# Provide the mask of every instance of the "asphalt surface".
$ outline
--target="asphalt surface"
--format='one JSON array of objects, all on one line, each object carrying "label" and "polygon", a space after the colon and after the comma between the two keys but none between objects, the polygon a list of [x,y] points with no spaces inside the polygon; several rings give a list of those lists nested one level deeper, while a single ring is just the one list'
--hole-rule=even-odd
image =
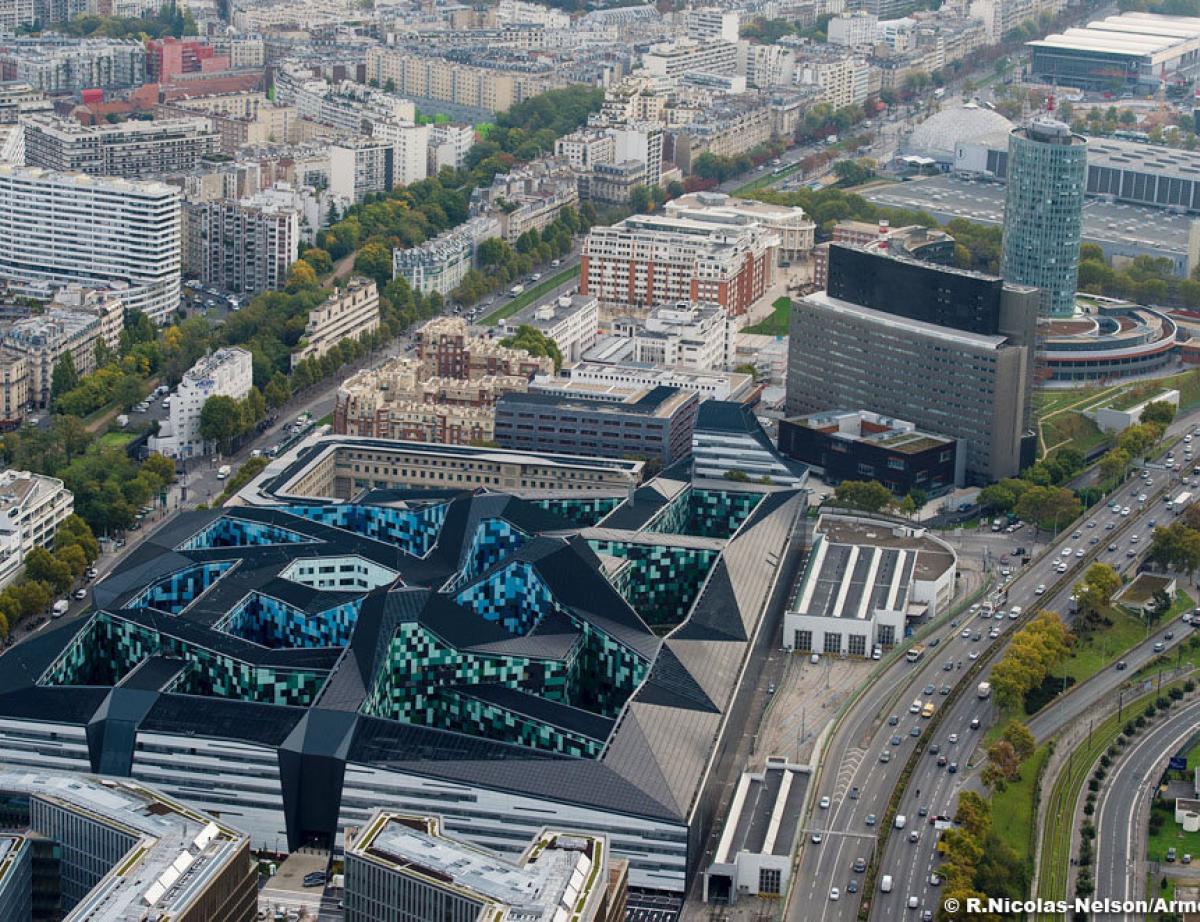
[{"label": "asphalt surface", "polygon": [[[1166,498],[1179,494],[1179,475],[1170,475],[1157,464],[1150,466],[1154,483],[1149,489],[1139,477],[1133,477],[1112,496],[1131,511],[1129,517],[1116,514],[1106,505],[1098,505],[1044,554],[1031,563],[1009,587],[1008,604],[1027,608],[1035,602],[1068,618],[1073,584],[1093,562],[1102,562],[1132,573],[1149,543],[1152,519],[1162,525],[1171,517],[1165,506]],[[937,910],[939,888],[931,883],[931,874],[937,868],[936,835],[926,826],[915,844],[904,835],[891,836],[878,875],[891,874],[895,882],[891,896],[873,901],[871,919],[904,919],[909,897],[916,896],[919,909]],[[1188,633],[1176,624],[1160,626],[1136,649],[1123,656],[1129,667],[1122,672],[1111,666],[1045,708],[1028,724],[1039,740],[1047,739],[1116,688],[1154,655],[1153,645],[1159,641],[1170,647],[1164,636],[1173,626],[1176,644]],[[939,729],[939,739],[922,742],[939,744],[943,754],[956,752],[961,767],[984,756],[976,751],[985,731],[998,718],[996,707],[969,690],[959,698]],[[920,761],[910,780],[899,811],[911,815],[924,805],[931,815],[954,815],[960,790],[973,782],[974,772],[961,771],[951,776],[932,754]],[[1064,577],[1071,577],[1056,594],[1035,595],[1038,585],[1049,587]],[[1070,567],[1065,575],[1052,571],[1055,560],[1067,561]],[[971,625],[972,629],[997,623],[976,618]],[[969,723],[978,716],[981,728],[971,732]],[[947,742],[953,732],[961,737],[956,745]],[[990,663],[979,679],[990,678]],[[1086,553],[1082,559],[1075,554],[1081,546]],[[1137,501],[1142,494],[1148,497],[1144,504]],[[1182,445],[1175,459],[1182,461]],[[1072,549],[1069,557],[1062,556],[1066,548]]]},{"label": "asphalt surface", "polygon": [[[908,711],[914,697],[941,703],[941,686],[957,684],[970,663],[970,655],[990,648],[989,629],[997,628],[1001,642],[1014,622],[963,615],[961,623],[934,633],[938,641],[916,665],[903,660],[891,664],[865,693],[828,742],[815,782],[814,806],[805,826],[798,871],[787,916],[793,922],[828,922],[856,918],[863,893],[849,893],[850,881],[861,887],[862,875],[851,870],[856,858],[872,859],[880,828],[866,825],[870,813],[881,819],[914,744],[926,748],[932,743],[962,770],[953,775],[931,754],[919,762],[898,810],[909,819],[903,833],[894,830],[879,864],[878,881],[886,873],[894,878],[891,894],[871,894],[871,916],[882,919],[908,918],[908,898],[917,897],[917,908],[935,910],[939,891],[928,881],[936,863],[936,836],[927,819],[916,815],[923,806],[930,816],[953,813],[961,786],[971,775],[966,769],[986,729],[997,718],[994,705],[966,689],[940,724],[937,739],[927,739],[925,721]],[[1071,585],[1095,559],[1127,568],[1137,563],[1127,555],[1132,534],[1139,534],[1138,550],[1148,546],[1151,518],[1163,523],[1167,515],[1161,500],[1139,504],[1140,494],[1178,495],[1178,477],[1154,470],[1155,485],[1148,490],[1140,478],[1132,478],[1113,495],[1132,512],[1121,517],[1102,504],[1077,524],[1079,539],[1067,531],[1012,577],[1006,588],[1006,606],[1027,608],[1036,602],[1066,615]],[[1044,719],[1047,726],[1068,720],[1076,707],[1084,707],[1107,690],[1101,682],[1083,694],[1076,692],[1064,698],[1065,717]],[[1038,586],[1050,587],[1061,578],[1066,588],[1051,596],[1037,594]],[[1032,538],[1027,527],[1013,539],[1028,544]],[[1058,574],[1053,567],[1060,559],[1068,564],[1067,574]],[[1127,656],[1132,669],[1146,653]],[[982,727],[972,731],[970,721],[978,716]],[[820,797],[830,797],[830,807],[820,808]],[[830,899],[833,886],[840,890],[837,901]],[[822,835],[820,844],[811,842],[814,831]],[[889,762],[879,761],[884,751],[891,753]],[[911,831],[918,832],[916,843],[908,841]],[[899,719],[894,727],[887,722],[892,715]],[[919,728],[919,737],[910,736],[913,727]],[[932,684],[936,694],[923,693]]]},{"label": "asphalt surface", "polygon": [[1180,708],[1134,741],[1114,764],[1097,803],[1095,853],[1096,898],[1124,900],[1145,898],[1145,839],[1153,791],[1171,755],[1195,732],[1200,719],[1200,702],[1194,702]]}]

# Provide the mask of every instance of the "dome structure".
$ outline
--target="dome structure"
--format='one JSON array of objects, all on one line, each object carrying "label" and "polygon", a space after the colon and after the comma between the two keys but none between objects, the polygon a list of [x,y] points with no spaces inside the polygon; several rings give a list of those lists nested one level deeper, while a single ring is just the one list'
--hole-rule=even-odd
[{"label": "dome structure", "polygon": [[999,113],[972,103],[967,103],[962,106],[941,111],[922,122],[914,129],[903,146],[905,153],[929,157],[943,163],[951,163],[954,159],[958,144],[974,142],[992,135],[1009,132],[1015,127],[1013,123]]}]

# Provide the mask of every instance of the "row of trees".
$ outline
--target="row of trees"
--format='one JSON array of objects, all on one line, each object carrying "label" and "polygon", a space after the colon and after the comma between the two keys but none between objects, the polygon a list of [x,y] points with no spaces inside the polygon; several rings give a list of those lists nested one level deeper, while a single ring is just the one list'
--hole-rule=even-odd
[{"label": "row of trees", "polygon": [[1054,667],[1064,660],[1074,639],[1057,613],[1043,609],[1026,625],[1014,634],[1004,655],[992,669],[991,680],[995,697],[999,706],[1007,710],[1014,710],[1023,703],[1027,694],[1041,685]]},{"label": "row of trees", "polygon": [[834,501],[837,506],[871,513],[895,511],[910,516],[915,514],[928,500],[928,493],[922,489],[915,487],[899,501],[884,485],[876,481],[844,481],[835,488]]},{"label": "row of trees", "polygon": [[1035,752],[1036,742],[1028,727],[1016,719],[1010,719],[1001,732],[1001,736],[987,748],[987,760],[981,772],[981,781],[992,790],[1003,790],[1007,784],[1019,780],[1021,776],[1021,765]]},{"label": "row of trees", "polygon": [[[945,920],[991,918],[977,914],[967,915],[967,899],[984,899],[988,896],[1020,900],[1027,891],[1029,876],[1028,867],[994,829],[990,803],[976,792],[970,790],[961,792],[955,818],[956,825],[943,833],[937,847],[943,861],[938,871],[944,881],[936,917],[941,922]],[[946,909],[947,903],[960,907],[954,913]]]},{"label": "row of trees", "polygon": [[0,591],[0,639],[6,638],[11,630],[19,621],[44,611],[54,597],[68,590],[71,586],[99,556],[99,545],[90,528],[78,515],[72,515],[63,521],[57,530],[53,550],[38,546],[27,554],[24,561],[24,571],[20,579]]}]

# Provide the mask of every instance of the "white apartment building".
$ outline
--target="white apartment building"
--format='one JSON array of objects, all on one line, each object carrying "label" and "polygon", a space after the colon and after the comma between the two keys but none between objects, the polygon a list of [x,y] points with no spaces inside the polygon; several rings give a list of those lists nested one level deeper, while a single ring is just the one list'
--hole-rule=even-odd
[{"label": "white apartment building", "polygon": [[596,297],[575,294],[560,296],[554,300],[527,308],[517,314],[499,321],[498,329],[505,336],[515,334],[521,326],[532,326],[556,343],[565,364],[573,363],[581,359],[584,353],[595,345],[598,336],[599,322],[599,309]]},{"label": "white apartment building", "polygon": [[221,349],[201,359],[186,373],[171,399],[169,419],[162,423],[159,434],[149,439],[149,450],[171,457],[184,458],[203,456],[213,447],[200,436],[200,422],[203,406],[209,397],[221,395],[240,400],[248,394],[252,386],[252,357],[249,351],[235,346]]},{"label": "white apartment building", "polygon": [[581,171],[589,170],[599,164],[610,164],[615,162],[616,144],[614,133],[610,130],[601,130],[584,128],[558,138],[555,145],[555,156],[568,162],[575,169]]},{"label": "white apartment building", "polygon": [[740,38],[740,24],[741,14],[736,10],[729,10],[712,7],[687,10],[685,14],[687,37],[698,42],[720,41],[730,43],[737,43]]},{"label": "white apartment building", "polygon": [[663,148],[663,131],[661,125],[645,122],[636,122],[613,127],[607,130],[614,140],[614,163],[629,161],[640,161],[646,164],[646,186],[660,185],[662,176]]},{"label": "white apartment building", "polygon": [[120,291],[126,308],[142,312],[159,324],[178,308],[180,297],[181,218],[179,189],[162,183],[92,177],[0,164],[0,279],[8,279],[19,292],[23,284],[32,288],[76,282],[93,287],[129,286]]},{"label": "white apartment building", "polygon": [[59,479],[25,471],[5,470],[0,476],[0,586],[7,585],[18,573],[28,552],[38,546],[48,546],[52,544],[59,525],[73,513],[73,495]]},{"label": "white apartment building", "polygon": [[869,46],[875,43],[879,18],[863,9],[833,17],[829,22],[827,32],[829,44],[852,47]]},{"label": "white apartment building", "polygon": [[642,56],[643,67],[652,74],[678,81],[686,73],[699,72],[718,74],[727,74],[735,72],[737,61],[737,45],[728,41],[710,40],[700,42],[689,40],[655,44]]},{"label": "white apartment building", "polygon": [[500,223],[493,217],[484,215],[472,219],[416,247],[393,250],[393,278],[404,278],[413,290],[425,294],[436,291],[444,297],[448,296],[459,283],[472,266],[475,252],[480,242],[487,238],[501,236]]},{"label": "white apartment building", "polygon": [[738,45],[738,69],[745,77],[748,86],[763,89],[792,86],[796,64],[795,53],[791,50],[778,45],[760,45],[743,42]]},{"label": "white apartment building", "polygon": [[430,126],[395,120],[372,122],[372,137],[392,142],[394,148],[392,185],[409,185],[424,180],[428,175],[428,153],[430,134]]},{"label": "white apartment building", "polygon": [[379,297],[376,282],[355,276],[344,289],[338,290],[320,305],[310,311],[304,334],[291,356],[292,367],[308,358],[321,358],[344,339],[356,340],[377,330],[380,322]]},{"label": "white apartment building", "polygon": [[0,4],[0,33],[15,33],[18,27],[34,24],[37,20],[37,9],[34,0],[8,0],[4,4]]},{"label": "white apartment building", "polygon": [[795,81],[800,85],[819,85],[823,91],[822,99],[836,109],[851,105],[861,104],[869,96],[870,66],[866,60],[849,56],[798,62],[795,73]]},{"label": "white apartment building", "polygon": [[391,141],[383,138],[365,137],[342,141],[329,147],[329,188],[335,195],[343,195],[357,203],[362,202],[367,194],[391,191],[395,182],[395,144]]},{"label": "white apartment building", "polygon": [[698,217],[733,223],[750,219],[778,237],[777,252],[780,261],[798,260],[812,253],[815,245],[816,223],[798,206],[786,206],[733,197],[719,192],[688,193],[666,203],[664,210],[668,216],[685,217]]},{"label": "white apartment building", "polygon": [[706,372],[683,369],[664,369],[632,364],[613,364],[585,359],[563,369],[558,376],[539,376],[529,385],[532,391],[567,396],[584,396],[591,400],[621,402],[648,388],[664,386],[696,393],[700,400],[744,400],[755,387],[751,375],[731,372]]},{"label": "white apartment building", "polygon": [[445,123],[429,125],[428,152],[428,170],[430,175],[435,175],[445,166],[456,170],[464,165],[467,153],[475,141],[475,131],[473,125],[460,125]]},{"label": "white apartment building", "polygon": [[[51,308],[42,314],[17,320],[0,332],[0,345],[10,352],[23,356],[27,362],[28,396],[31,404],[42,407],[49,405],[53,369],[64,354],[70,353],[77,373],[82,376],[95,370],[95,343],[100,341],[103,327],[101,314],[95,312],[60,308]],[[120,312],[120,300],[114,299],[106,304]]]},{"label": "white apartment building", "polygon": [[79,172],[97,176],[139,178],[194,170],[204,156],[220,152],[220,136],[208,118],[196,116],[87,126],[73,120],[58,118],[52,115],[34,115],[24,119],[26,165],[65,172]]}]

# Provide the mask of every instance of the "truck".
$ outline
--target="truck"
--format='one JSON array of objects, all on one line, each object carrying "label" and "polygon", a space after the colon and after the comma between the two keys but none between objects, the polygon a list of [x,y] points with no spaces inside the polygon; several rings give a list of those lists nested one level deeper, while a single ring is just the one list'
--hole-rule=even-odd
[{"label": "truck", "polygon": [[119,428],[123,429],[128,427],[129,423],[129,416],[125,414],[121,414],[116,417],[116,422]]},{"label": "truck", "polygon": [[222,465],[217,472],[217,480],[223,480],[228,477],[232,470],[230,465]]},{"label": "truck", "polygon": [[991,686],[989,682],[985,681],[981,681],[977,687],[977,697],[980,699],[986,699],[990,698],[991,692]]},{"label": "truck", "polygon": [[1182,514],[1192,502],[1193,498],[1192,493],[1185,491],[1178,495],[1173,501],[1173,509],[1176,515]]},{"label": "truck", "polygon": [[906,658],[908,662],[916,662],[921,659],[925,652],[925,646],[919,643],[914,645],[906,652]]},{"label": "truck", "polygon": [[510,295],[514,296],[520,295],[525,289],[524,285],[519,284],[513,286],[510,290]]}]

